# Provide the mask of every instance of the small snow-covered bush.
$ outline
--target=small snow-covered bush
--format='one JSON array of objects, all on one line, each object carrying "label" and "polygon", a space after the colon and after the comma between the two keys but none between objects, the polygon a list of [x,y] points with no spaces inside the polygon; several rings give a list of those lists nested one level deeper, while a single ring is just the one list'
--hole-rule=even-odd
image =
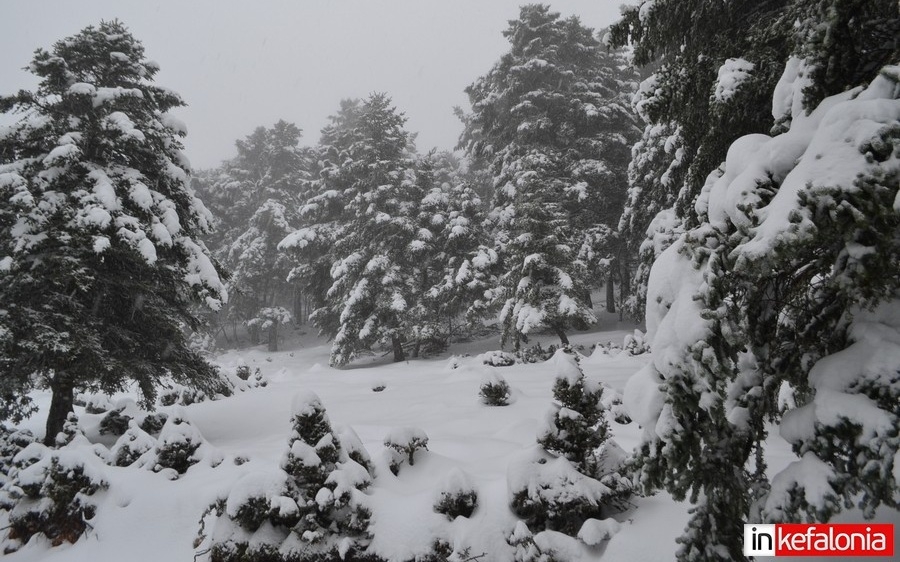
[{"label": "small snow-covered bush", "polygon": [[149,414],[144,417],[140,423],[140,428],[148,434],[159,434],[168,418],[168,414],[161,412],[156,412],[158,413]]},{"label": "small snow-covered bush", "polygon": [[36,438],[30,431],[7,427],[5,424],[0,424],[0,486],[3,486],[8,480],[10,473],[13,468],[13,460],[20,451],[32,443],[36,442]]},{"label": "small snow-covered bush", "polygon": [[[210,446],[206,443],[198,429],[189,422],[184,411],[177,407],[169,417],[160,433],[155,449],[155,458],[152,464],[153,470],[158,472],[167,469],[172,469],[178,474],[183,474],[193,465],[201,461],[206,455]],[[216,466],[221,459],[211,457],[211,464]]]},{"label": "small snow-covered bush", "polygon": [[458,468],[454,468],[441,485],[439,494],[434,506],[435,511],[448,517],[451,521],[458,517],[470,517],[477,506],[477,493],[466,474]]},{"label": "small snow-covered bush", "polygon": [[513,366],[516,362],[516,356],[510,353],[501,351],[498,350],[484,353],[479,356],[478,357],[484,365],[499,367]]},{"label": "small snow-covered bush", "polygon": [[245,364],[240,364],[236,369],[234,375],[229,377],[229,382],[235,391],[242,392],[253,388],[264,387],[268,385],[268,379],[263,375],[258,367],[251,372],[250,367]]},{"label": "small snow-covered bush", "polygon": [[505,379],[497,373],[491,372],[486,375],[480,387],[479,395],[484,403],[491,406],[505,406],[509,404],[509,400],[511,395],[509,386]]},{"label": "small snow-covered bush", "polygon": [[351,429],[342,430],[340,438],[334,433],[322,403],[315,394],[307,392],[297,396],[293,402],[292,429],[287,450],[278,469],[272,472],[251,473],[241,479],[226,498],[214,504],[203,518],[197,546],[209,551],[211,562],[328,562],[342,560],[380,560],[363,552],[370,539],[368,532],[370,514],[363,491],[371,483],[371,477],[364,463],[372,464],[358,437]]},{"label": "small snow-covered bush", "polygon": [[79,438],[84,439],[84,432],[82,427],[80,426],[77,415],[73,412],[69,412],[65,423],[64,423],[62,431],[57,434],[55,438],[55,443],[57,447],[62,447],[70,443]]},{"label": "small snow-covered bush", "polygon": [[177,384],[172,384],[171,387],[159,394],[159,403],[163,406],[169,406],[178,405],[185,406],[205,401],[208,399],[207,395],[203,392],[199,390],[190,388]]},{"label": "small snow-covered bush", "polygon": [[472,562],[483,559],[485,555],[473,556],[471,553],[471,547],[466,546],[453,548],[446,540],[440,539],[435,539],[429,552],[415,556],[415,562]]},{"label": "small snow-covered bush", "polygon": [[412,467],[414,463],[415,452],[421,449],[427,450],[428,438],[423,429],[412,427],[402,427],[392,429],[384,439],[384,446],[400,455],[396,456],[390,461],[390,469],[396,476],[404,460]]},{"label": "small snow-covered bush", "polygon": [[603,389],[600,384],[586,379],[579,365],[578,357],[560,349],[553,357],[556,375],[553,391],[556,402],[549,413],[545,427],[538,435],[538,442],[546,452],[558,457],[549,461],[542,455],[510,464],[508,479],[510,502],[514,512],[533,528],[553,530],[575,536],[587,519],[598,518],[606,513],[623,509],[632,492],[630,481],[622,476],[625,454],[610,438],[602,399]]},{"label": "small snow-covered bush", "polygon": [[517,352],[523,363],[537,363],[546,361],[552,357],[558,348],[551,344],[545,350],[540,343],[536,343],[535,345]]},{"label": "small snow-covered bush", "polygon": [[508,473],[508,482],[511,506],[516,515],[526,521],[530,527],[538,529],[550,529],[573,535],[579,531],[585,519],[602,517],[604,506],[617,492],[597,480],[581,473],[564,457],[548,460],[541,458],[526,464],[511,464]]},{"label": "small snow-covered bush", "polygon": [[92,497],[99,491],[108,488],[108,484],[104,478],[105,464],[89,450],[77,448],[50,449],[39,443],[32,443],[15,455],[9,481],[3,487],[0,507],[9,510],[9,536],[3,547],[5,551],[15,550],[29,541],[34,535],[43,534],[54,546],[67,542],[74,543],[82,536],[97,511]]},{"label": "small snow-covered bush", "polygon": [[123,414],[124,407],[120,407],[108,412],[102,419],[99,425],[99,434],[104,435],[111,434],[117,436],[123,435],[127,430],[132,417]]},{"label": "small snow-covered bush", "polygon": [[85,408],[85,413],[90,414],[99,414],[104,413],[112,409],[113,405],[109,398],[103,395],[81,393],[77,396],[74,402],[75,405],[82,406]]},{"label": "small snow-covered bush", "polygon": [[574,463],[583,474],[596,475],[596,459],[594,453],[607,437],[608,430],[601,401],[603,390],[600,384],[587,380],[579,365],[577,357],[561,350],[554,355],[553,361],[556,371],[556,378],[553,388],[553,392],[556,403],[548,414],[545,426],[537,438],[542,447],[552,454],[562,456]]},{"label": "small snow-covered bush", "polygon": [[608,540],[621,529],[621,525],[617,520],[610,518],[601,520],[595,519],[589,519],[585,521],[577,535],[580,540],[590,546],[597,546]]},{"label": "small snow-covered bush", "polygon": [[526,524],[522,521],[518,521],[513,531],[507,539],[507,543],[514,549],[514,558],[515,562],[558,562],[550,552],[544,552],[536,543],[534,537]]},{"label": "small snow-covered bush", "polygon": [[646,339],[644,333],[639,330],[635,329],[633,333],[625,336],[622,347],[624,355],[635,356],[651,352],[649,343]]},{"label": "small snow-covered bush", "polygon": [[157,445],[157,441],[140,427],[132,420],[129,424],[128,428],[116,442],[111,451],[113,461],[115,465],[120,467],[129,466],[133,464],[142,456],[149,451],[153,450]]}]

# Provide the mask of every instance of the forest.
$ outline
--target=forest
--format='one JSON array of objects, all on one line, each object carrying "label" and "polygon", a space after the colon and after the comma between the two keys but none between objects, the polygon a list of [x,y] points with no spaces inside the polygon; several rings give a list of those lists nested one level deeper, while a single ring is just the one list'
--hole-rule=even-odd
[{"label": "forest", "polygon": [[[610,28],[596,30],[543,4],[525,4],[503,33],[507,52],[465,89],[469,105],[454,109],[464,129],[454,148],[423,150],[388,91],[340,101],[315,141],[284,119],[235,139],[236,156],[211,169],[192,169],[183,150],[187,126],[170,113],[186,101],[154,79],[160,69],[123,21],[102,21],[36,52],[26,68],[40,85],[0,96],[0,177],[0,543],[11,560],[119,560],[140,531],[117,526],[118,510],[155,528],[145,535],[167,545],[147,559],[259,562],[366,561],[414,562],[637,560],[657,517],[668,516],[676,529],[651,552],[681,561],[746,560],[744,523],[900,522],[900,8],[895,0],[644,0],[626,7]],[[177,512],[176,535],[150,519]]]}]

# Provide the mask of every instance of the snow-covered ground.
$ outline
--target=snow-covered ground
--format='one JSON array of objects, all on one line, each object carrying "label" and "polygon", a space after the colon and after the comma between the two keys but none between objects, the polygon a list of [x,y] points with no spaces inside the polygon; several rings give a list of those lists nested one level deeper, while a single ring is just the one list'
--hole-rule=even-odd
[{"label": "snow-covered ground", "polygon": [[[145,469],[109,467],[109,490],[101,493],[93,527],[78,543],[51,548],[37,539],[9,557],[10,562],[190,561],[196,553],[194,543],[202,513],[217,498],[224,498],[243,474],[276,468],[285,451],[289,435],[292,398],[302,391],[314,391],[321,399],[334,426],[354,428],[376,463],[376,478],[368,491],[373,513],[374,551],[391,560],[408,560],[428,550],[437,536],[453,546],[470,546],[472,555],[490,551],[493,560],[511,560],[512,552],[505,541],[518,520],[508,507],[507,472],[509,464],[534,450],[536,433],[551,403],[552,362],[498,367],[484,366],[476,355],[498,347],[495,339],[456,345],[441,357],[394,364],[386,357],[374,357],[338,371],[328,367],[329,345],[309,338],[295,348],[271,354],[261,347],[223,353],[216,361],[228,371],[244,363],[268,376],[268,387],[254,389],[222,400],[202,402],[185,407],[188,419],[226,460],[213,469],[208,462],[195,465],[176,481]],[[573,540],[566,545],[566,560],[658,561],[671,560],[687,518],[687,507],[662,492],[652,497],[634,499],[635,508],[618,516],[622,528],[600,546],[588,547]],[[431,508],[442,486],[455,469],[463,471],[478,492],[478,506],[472,517],[451,522]],[[587,378],[604,382],[621,393],[628,377],[649,361],[650,356],[598,352],[581,362]],[[383,439],[393,428],[418,427],[428,435],[428,451],[418,453],[414,467],[405,466],[397,477],[390,473]],[[477,396],[482,379],[492,371],[501,373],[511,387],[511,405],[490,408]],[[631,330],[617,329],[574,335],[573,345],[621,341]],[[639,441],[640,431],[636,424],[611,424],[614,439],[627,451]],[[770,466],[776,471],[793,458],[786,444],[774,436],[770,444]],[[111,445],[114,440],[97,433],[101,414],[88,414],[76,409],[88,437]],[[23,424],[37,430],[44,417],[40,414]],[[238,455],[250,460],[238,466],[233,461]],[[553,342],[549,338],[536,338],[545,345]]]}]

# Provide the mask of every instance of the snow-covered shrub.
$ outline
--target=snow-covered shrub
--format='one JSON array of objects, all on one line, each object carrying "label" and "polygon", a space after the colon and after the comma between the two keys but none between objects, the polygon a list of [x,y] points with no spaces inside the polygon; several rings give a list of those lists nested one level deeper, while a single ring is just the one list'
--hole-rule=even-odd
[{"label": "snow-covered shrub", "polygon": [[448,371],[458,369],[461,365],[461,359],[465,356],[452,355],[447,361],[445,365],[444,370]]},{"label": "snow-covered shrub", "polygon": [[74,404],[85,408],[85,413],[90,414],[99,414],[104,413],[113,408],[113,405],[109,398],[103,395],[82,393],[76,396]]},{"label": "snow-covered shrub", "polygon": [[169,388],[159,393],[159,404],[163,406],[171,406],[176,405],[185,406],[205,401],[208,399],[207,394],[200,390],[191,388],[178,384],[171,384]]},{"label": "snow-covered shrub", "polygon": [[531,528],[555,530],[574,536],[588,518],[601,518],[607,512],[620,509],[612,503],[619,498],[620,492],[595,479],[580,473],[573,464],[562,457],[551,459],[540,458],[524,463],[511,463],[507,475],[511,506],[516,515],[526,521]]},{"label": "snow-covered shrub", "polygon": [[38,443],[32,443],[19,452],[14,459],[10,479],[3,488],[0,506],[9,511],[9,536],[3,547],[5,551],[14,550],[28,542],[34,535],[42,534],[55,546],[66,542],[75,543],[85,531],[97,510],[92,497],[99,491],[108,488],[108,484],[104,478],[105,464],[88,450],[77,448],[50,449]]},{"label": "snow-covered shrub", "polygon": [[149,434],[159,434],[168,419],[168,414],[161,412],[156,412],[158,413],[147,414],[140,423],[139,428]]},{"label": "snow-covered shrub", "polygon": [[622,475],[625,453],[610,439],[602,401],[603,390],[600,384],[586,379],[575,355],[559,349],[553,357],[556,379],[553,390],[556,402],[549,414],[546,426],[538,436],[538,443],[549,453],[559,458],[548,460],[542,455],[510,464],[508,478],[510,501],[513,511],[533,528],[554,530],[573,535],[578,532],[585,520],[598,517],[606,512],[622,510],[632,492],[630,481]]},{"label": "snow-covered shrub", "polygon": [[367,560],[363,552],[370,539],[368,532],[370,514],[362,491],[372,482],[367,468],[352,457],[370,464],[369,457],[355,433],[350,429],[342,431],[340,440],[334,433],[324,408],[316,395],[308,392],[298,395],[293,402],[292,429],[287,450],[277,470],[251,473],[241,479],[225,499],[214,504],[204,517],[197,547],[206,546],[213,562],[262,562]]},{"label": "snow-covered shrub", "polygon": [[143,455],[157,446],[157,441],[133,421],[129,421],[129,427],[119,438],[111,450],[112,459],[115,465],[120,467],[132,465],[135,462]]},{"label": "snow-covered shrub", "polygon": [[416,556],[413,562],[472,562],[483,559],[484,554],[473,556],[471,553],[471,547],[465,546],[459,546],[455,547],[445,540],[438,538],[432,543],[430,551]]},{"label": "snow-covered shrub", "polygon": [[123,414],[124,407],[120,407],[108,412],[101,420],[99,427],[99,434],[104,435],[111,434],[117,436],[123,435],[128,429],[132,417]]},{"label": "snow-covered shrub", "polygon": [[477,506],[477,493],[466,474],[458,468],[454,468],[440,485],[438,497],[434,505],[434,510],[448,517],[451,521],[458,517],[470,517]]},{"label": "snow-covered shrub", "polygon": [[324,407],[318,397],[313,392],[305,392],[295,397],[293,404],[292,426],[293,430],[289,438],[288,450],[281,462],[281,467],[294,478],[306,485],[321,487],[334,464],[338,459],[340,445],[332,431],[332,427]]},{"label": "snow-covered shrub", "polygon": [[173,411],[161,431],[155,449],[155,459],[152,466],[153,470],[158,472],[164,469],[172,469],[179,474],[183,474],[193,465],[199,462],[203,457],[203,452],[199,449],[206,443],[198,429],[189,422],[184,411],[179,408]]},{"label": "snow-covered shrub", "polygon": [[84,439],[84,432],[82,427],[80,426],[77,415],[73,412],[69,412],[67,415],[66,421],[63,426],[63,430],[56,435],[55,440],[56,447],[62,447],[72,442],[78,438]]},{"label": "snow-covered shrub", "polygon": [[259,369],[259,366],[251,372],[250,366],[242,363],[234,371],[234,376],[247,384],[237,384],[232,378],[232,385],[237,390],[241,392],[249,388],[263,387],[270,383]]},{"label": "snow-covered shrub", "polygon": [[20,451],[32,443],[36,442],[36,438],[30,431],[8,427],[4,424],[0,424],[0,486],[3,486],[7,481],[13,466],[13,460]]},{"label": "snow-covered shrub", "polygon": [[641,355],[650,352],[649,342],[645,336],[644,333],[637,329],[635,329],[633,333],[625,336],[622,348],[624,354],[631,356]]},{"label": "snow-covered shrub", "polygon": [[564,457],[576,465],[581,472],[592,476],[596,474],[596,464],[595,451],[607,439],[608,429],[601,400],[603,391],[601,384],[589,380],[584,376],[576,356],[559,349],[553,357],[556,377],[553,388],[553,394],[556,402],[548,415],[547,422],[538,437],[538,441],[544,449],[553,454]]},{"label": "snow-covered shrub", "polygon": [[223,378],[223,385],[227,386],[228,391],[222,394],[226,396],[239,392],[243,392],[257,388],[268,386],[268,379],[261,371],[258,367],[251,371],[250,367],[241,362],[236,368],[234,373],[226,372],[220,374]]},{"label": "snow-covered shrub", "polygon": [[504,406],[509,404],[509,400],[511,395],[509,386],[505,379],[497,373],[491,372],[486,375],[480,387],[479,395],[484,403],[491,406]]},{"label": "snow-covered shrub", "polygon": [[622,353],[622,347],[620,344],[610,341],[606,342],[599,342],[592,347],[593,351],[592,354],[600,354],[610,356],[616,356]]},{"label": "snow-covered shrub", "polygon": [[410,466],[414,466],[414,460],[415,452],[421,449],[427,450],[428,438],[422,429],[414,427],[401,427],[392,429],[384,439],[384,446],[389,449],[394,451],[400,455],[394,456],[390,463],[390,469],[396,476],[399,472],[400,467],[405,460]]},{"label": "snow-covered shrub", "polygon": [[240,380],[247,381],[251,375],[251,371],[249,366],[245,364],[241,364],[236,367],[235,374]]},{"label": "snow-covered shrub", "polygon": [[514,549],[514,558],[515,562],[558,562],[550,552],[544,552],[536,543],[534,537],[525,522],[518,521],[513,531],[507,539],[507,543]]},{"label": "snow-covered shrub", "polygon": [[546,361],[552,357],[558,348],[554,344],[549,345],[545,350],[539,342],[533,346],[519,351],[517,354],[523,363],[538,363]]},{"label": "snow-covered shrub", "polygon": [[597,546],[608,540],[621,529],[621,525],[617,520],[610,518],[601,520],[595,519],[590,519],[586,520],[578,532],[577,537],[583,542],[589,546]]},{"label": "snow-covered shrub", "polygon": [[490,366],[499,367],[513,366],[516,362],[516,356],[507,352],[497,350],[484,353],[478,356],[482,363],[482,364]]}]

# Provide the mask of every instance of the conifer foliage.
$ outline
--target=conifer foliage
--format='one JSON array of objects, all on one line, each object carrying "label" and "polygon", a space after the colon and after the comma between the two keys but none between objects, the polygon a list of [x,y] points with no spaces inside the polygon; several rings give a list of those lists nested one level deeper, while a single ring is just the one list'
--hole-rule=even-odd
[{"label": "conifer foliage", "polygon": [[56,43],[50,51],[39,49],[28,69],[41,80],[37,89],[0,98],[0,109],[18,119],[0,131],[0,311],[0,390],[3,416],[18,419],[32,412],[27,392],[38,385],[54,391],[45,438],[51,444],[72,408],[74,389],[88,387],[112,393],[134,380],[150,403],[160,379],[167,376],[194,387],[209,388],[217,383],[216,371],[186,345],[182,329],[200,324],[191,305],[196,302],[216,310],[226,301],[226,292],[203,244],[196,237],[208,229],[211,216],[189,187],[190,167],[180,150],[185,128],[167,112],[184,104],[178,95],[152,83],[159,66],[145,59],[143,47],[119,21],[104,22]]},{"label": "conifer foliage", "polygon": [[556,351],[552,360],[557,372],[554,388],[555,403],[548,415],[547,424],[536,439],[545,451],[554,457],[549,460],[543,454],[511,465],[508,475],[512,509],[532,528],[544,528],[563,532],[575,536],[587,520],[624,509],[632,492],[630,481],[623,474],[624,452],[610,437],[605,407],[601,401],[603,390],[598,383],[586,379],[575,356],[567,348]]},{"label": "conifer foliage", "polygon": [[229,321],[246,325],[253,345],[259,342],[264,334],[271,351],[277,351],[280,326],[299,315],[299,290],[287,280],[292,264],[288,256],[277,250],[277,244],[299,225],[299,208],[307,193],[310,162],[309,149],[300,147],[301,130],[293,124],[280,120],[271,127],[259,127],[246,137],[235,142],[238,155],[220,167],[206,173],[199,184],[199,191],[217,218],[217,229],[208,239],[213,254],[232,272],[228,284],[232,298],[224,312]]},{"label": "conifer foliage", "polygon": [[299,211],[305,226],[287,235],[278,247],[293,257],[295,266],[290,274],[318,304],[311,317],[322,333],[333,338],[331,364],[339,366],[380,345],[391,350],[396,361],[445,346],[449,337],[484,314],[488,304],[483,294],[491,288],[497,255],[484,244],[482,203],[453,154],[432,152],[419,158],[404,125],[406,119],[384,94],[375,94],[364,100],[346,100],[323,133],[317,149],[321,170],[310,186],[311,195]]},{"label": "conifer foliage", "polygon": [[241,479],[226,499],[212,506],[203,521],[199,542],[207,545],[211,560],[215,562],[288,561],[379,560],[375,557],[367,558],[364,553],[370,538],[368,531],[370,513],[363,492],[372,480],[367,468],[355,461],[353,457],[367,462],[367,455],[352,432],[343,434],[352,437],[346,445],[333,430],[321,401],[315,394],[308,392],[295,397],[293,405],[292,430],[287,450],[277,471],[253,471]]},{"label": "conifer foliage", "polygon": [[611,233],[619,218],[625,196],[625,176],[630,142],[638,132],[623,93],[629,89],[628,72],[619,69],[625,64],[617,53],[609,53],[577,18],[562,19],[545,5],[526,5],[504,33],[511,48],[491,70],[467,89],[473,112],[464,116],[466,128],[460,143],[474,160],[485,164],[493,178],[494,190],[492,218],[497,234],[497,252],[503,265],[500,286],[493,298],[500,307],[505,339],[517,345],[531,332],[539,328],[555,330],[564,345],[568,342],[566,332],[594,321],[589,298],[593,272],[615,254]]},{"label": "conifer foliage", "polygon": [[[861,44],[879,45],[884,26],[897,26],[899,9],[893,2],[873,2],[851,16],[846,2],[789,2],[782,13],[792,24],[786,35],[793,47],[778,49],[783,73],[769,91],[773,135],[753,134],[740,137],[727,147],[722,165],[709,166],[700,191],[684,201],[691,212],[675,209],[683,221],[649,271],[646,320],[655,360],[629,381],[625,403],[644,428],[644,441],[637,456],[640,480],[646,488],[664,487],[677,498],[689,497],[695,504],[677,556],[681,560],[742,560],[742,521],[823,521],[854,504],[868,518],[879,505],[897,507],[897,378],[900,356],[889,339],[897,336],[898,279],[891,264],[897,263],[898,117],[898,73],[896,65],[866,72],[860,88],[845,81],[862,69],[885,62],[885,49],[872,45],[859,62],[860,50],[837,57],[832,39],[847,33]],[[775,422],[800,458],[769,480],[763,444],[769,431],[766,422]],[[735,77],[752,69],[739,61],[723,62],[712,100],[741,81]],[[657,9],[671,17],[677,10],[673,3],[660,2],[634,14],[648,23]],[[785,410],[778,402],[780,393],[793,394],[795,404]],[[851,58],[859,65],[855,71],[832,72]],[[752,44],[750,52],[759,52],[766,44]]]}]

